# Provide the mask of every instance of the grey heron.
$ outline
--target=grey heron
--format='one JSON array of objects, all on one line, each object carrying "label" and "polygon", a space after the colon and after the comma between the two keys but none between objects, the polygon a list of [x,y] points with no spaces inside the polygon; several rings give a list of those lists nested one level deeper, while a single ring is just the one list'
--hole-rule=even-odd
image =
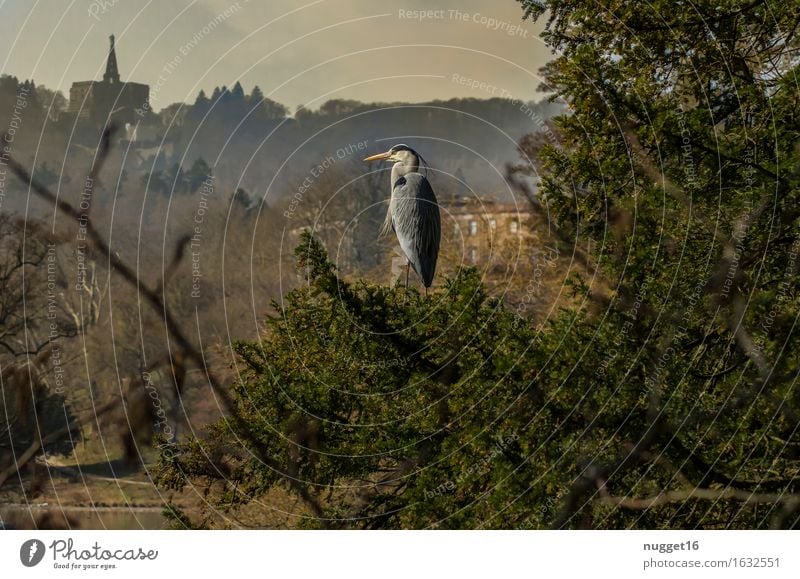
[{"label": "grey heron", "polygon": [[426,291],[431,286],[435,272],[441,237],[441,222],[438,203],[433,190],[427,178],[419,172],[421,156],[409,146],[398,143],[386,152],[368,157],[363,160],[368,162],[381,160],[394,161],[391,173],[391,196],[388,210],[382,232],[394,231],[407,260],[406,287],[408,287],[409,268],[413,268],[422,281]]}]

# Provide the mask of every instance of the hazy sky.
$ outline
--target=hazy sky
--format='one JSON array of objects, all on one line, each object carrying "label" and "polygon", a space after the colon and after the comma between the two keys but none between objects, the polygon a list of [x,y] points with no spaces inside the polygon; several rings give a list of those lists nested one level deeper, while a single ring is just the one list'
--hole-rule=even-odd
[{"label": "hazy sky", "polygon": [[[0,71],[66,92],[74,80],[102,79],[110,34],[115,34],[121,79],[150,84],[152,106],[156,111],[175,101],[192,102],[201,87],[208,93],[217,85],[231,86],[239,79],[248,93],[255,83],[268,96],[294,108],[301,103],[314,107],[331,98],[349,98],[367,101],[418,101],[456,96],[486,98],[506,91],[515,98],[537,99],[538,69],[551,55],[538,37],[540,25],[521,21],[520,5],[513,0],[401,0],[397,2],[375,0],[0,0]],[[420,21],[414,10],[435,10]],[[473,81],[487,85],[472,88]]]}]

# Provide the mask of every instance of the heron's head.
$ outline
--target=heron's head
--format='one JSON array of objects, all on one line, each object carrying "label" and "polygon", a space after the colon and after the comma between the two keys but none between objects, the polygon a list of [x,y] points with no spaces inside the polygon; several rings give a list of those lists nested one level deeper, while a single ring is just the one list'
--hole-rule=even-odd
[{"label": "heron's head", "polygon": [[399,144],[392,147],[389,151],[371,156],[363,160],[369,162],[383,160],[392,161],[396,163],[402,163],[407,166],[412,167],[419,167],[419,156],[413,149],[406,145],[402,144]]}]

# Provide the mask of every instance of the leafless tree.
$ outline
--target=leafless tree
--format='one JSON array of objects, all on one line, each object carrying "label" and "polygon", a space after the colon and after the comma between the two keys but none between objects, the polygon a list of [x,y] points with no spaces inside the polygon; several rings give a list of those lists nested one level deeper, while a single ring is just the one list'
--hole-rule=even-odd
[{"label": "leafless tree", "polygon": [[[226,420],[229,426],[255,450],[262,462],[285,478],[303,500],[312,513],[318,516],[322,515],[321,507],[309,491],[304,482],[293,476],[287,465],[278,464],[268,453],[256,434],[242,418],[230,393],[214,371],[208,366],[203,352],[194,345],[182,328],[178,318],[166,302],[164,295],[165,288],[163,284],[149,285],[142,280],[137,271],[113,251],[92,220],[72,204],[65,200],[64,196],[58,197],[47,187],[34,178],[29,171],[14,158],[10,158],[8,164],[16,176],[29,187],[32,192],[54,206],[62,214],[85,228],[89,249],[104,259],[113,273],[136,290],[143,300],[152,307],[162,320],[174,346],[168,355],[169,365],[172,369],[176,386],[182,383],[179,373],[175,373],[175,368],[183,368],[190,364],[202,369],[209,384],[226,413]],[[110,127],[104,133],[88,178],[92,181],[96,180],[110,150],[114,128]],[[179,267],[184,254],[178,246],[175,252],[175,258],[164,274],[164,279],[168,279],[175,268]],[[41,445],[31,446],[23,461],[16,460],[15,471],[34,457]],[[97,410],[104,414],[112,410],[119,401],[113,401]],[[77,427],[77,422],[67,426],[67,430]],[[180,356],[180,362],[176,365],[176,356]]]}]

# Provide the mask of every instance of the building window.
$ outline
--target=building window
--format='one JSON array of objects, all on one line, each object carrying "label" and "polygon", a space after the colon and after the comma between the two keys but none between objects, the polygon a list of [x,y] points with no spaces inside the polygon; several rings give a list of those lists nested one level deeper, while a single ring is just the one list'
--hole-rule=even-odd
[{"label": "building window", "polygon": [[495,219],[490,219],[489,223],[491,231],[492,230],[496,230],[497,223]]},{"label": "building window", "polygon": [[519,232],[519,224],[517,220],[511,220],[510,225],[510,233],[515,234]]},{"label": "building window", "polygon": [[454,224],[454,234],[457,235],[460,233],[460,227],[457,221]]},{"label": "building window", "polygon": [[478,251],[476,247],[473,247],[469,248],[469,255],[471,263],[477,263],[478,259]]},{"label": "building window", "polygon": [[470,221],[469,226],[469,232],[471,236],[476,236],[478,232],[478,225],[477,221]]}]

